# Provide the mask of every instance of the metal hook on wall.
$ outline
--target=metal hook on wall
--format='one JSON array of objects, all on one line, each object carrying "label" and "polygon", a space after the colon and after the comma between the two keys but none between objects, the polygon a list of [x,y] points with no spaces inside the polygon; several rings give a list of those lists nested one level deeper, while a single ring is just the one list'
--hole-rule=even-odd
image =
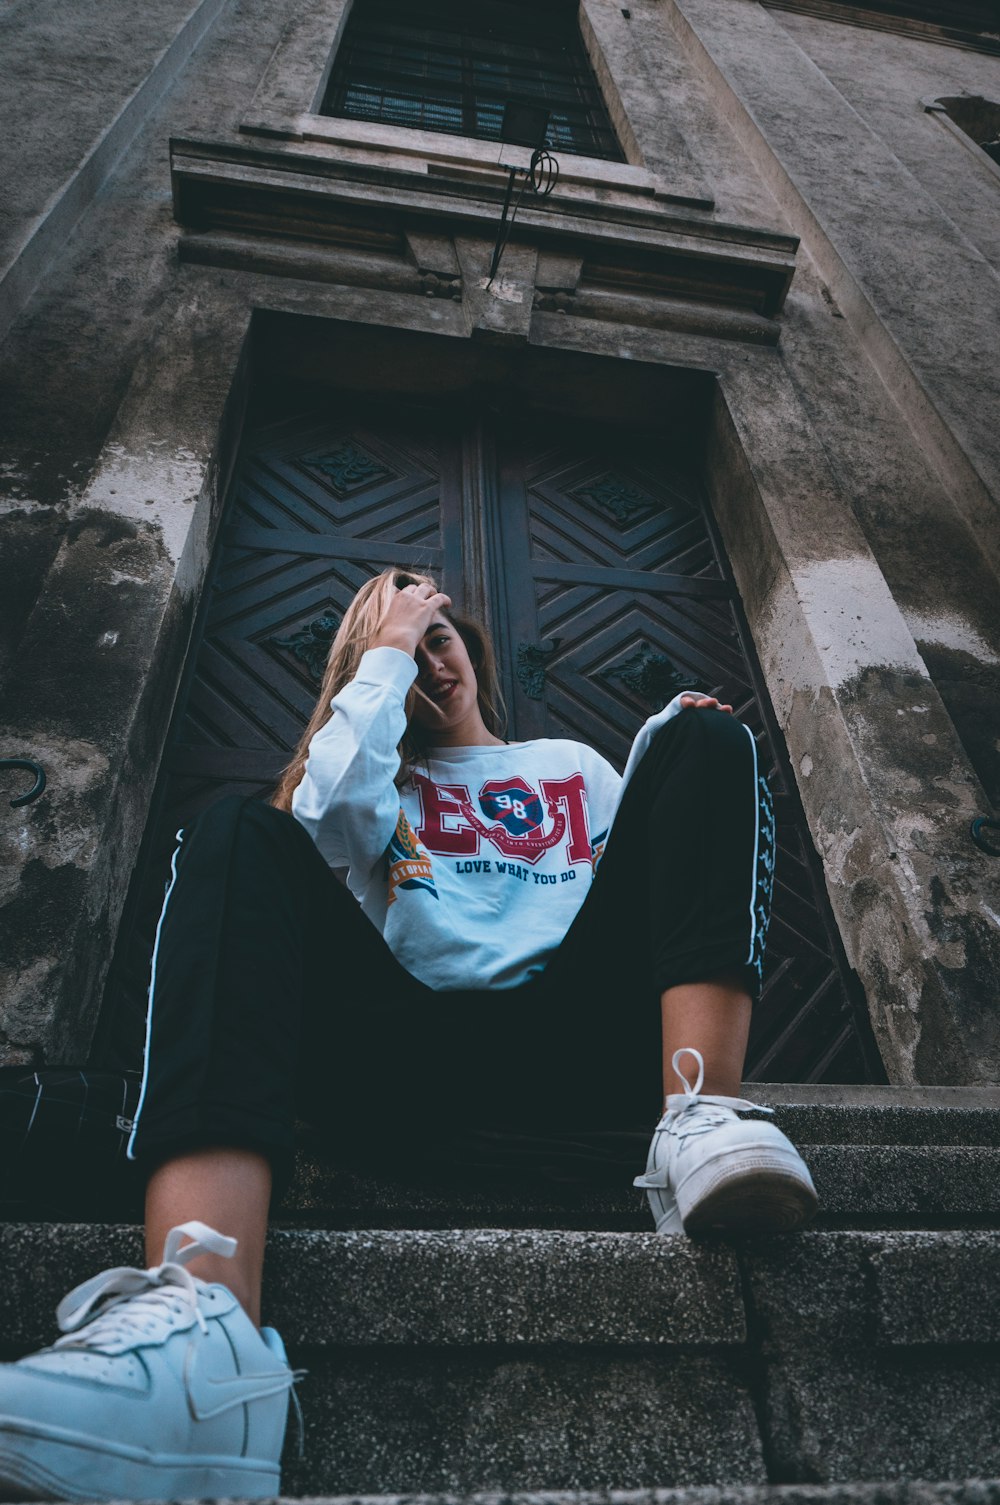
[{"label": "metal hook on wall", "polygon": [[1000,856],[1000,846],[995,845],[982,834],[985,828],[1000,830],[1000,820],[983,816],[978,816],[972,820],[970,827],[970,835],[977,846],[985,853],[995,856]]},{"label": "metal hook on wall", "polygon": [[34,801],[43,793],[46,787],[46,777],[43,767],[36,761],[24,758],[0,758],[0,768],[19,768],[33,773],[35,777],[35,782],[33,787],[25,793],[10,799],[9,804],[13,807],[23,806]]}]

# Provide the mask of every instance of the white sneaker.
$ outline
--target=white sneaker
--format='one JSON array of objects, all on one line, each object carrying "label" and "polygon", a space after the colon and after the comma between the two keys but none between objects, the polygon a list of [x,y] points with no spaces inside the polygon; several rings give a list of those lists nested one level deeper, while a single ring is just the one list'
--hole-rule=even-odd
[{"label": "white sneaker", "polygon": [[[817,1208],[817,1197],[809,1171],[797,1150],[774,1124],[738,1119],[737,1110],[773,1111],[742,1099],[700,1094],[704,1078],[704,1060],[698,1050],[682,1049],[674,1053],[672,1065],[685,1090],[668,1096],[666,1110],[652,1137],[645,1175],[636,1178],[633,1185],[646,1189],[658,1233],[694,1233],[711,1230],[787,1232],[809,1221]],[[683,1055],[694,1056],[699,1068],[694,1088],[677,1064]]]},{"label": "white sneaker", "polygon": [[56,1317],[64,1335],[51,1347],[0,1369],[0,1500],[174,1500],[214,1497],[266,1498],[279,1494],[279,1462],[293,1377],[280,1338],[272,1329],[257,1330],[228,1288],[194,1278],[183,1266],[203,1251],[231,1257],[237,1244],[198,1221],[174,1227],[165,1240],[163,1263],[147,1271],[124,1267],[107,1271],[76,1288],[60,1304]]}]

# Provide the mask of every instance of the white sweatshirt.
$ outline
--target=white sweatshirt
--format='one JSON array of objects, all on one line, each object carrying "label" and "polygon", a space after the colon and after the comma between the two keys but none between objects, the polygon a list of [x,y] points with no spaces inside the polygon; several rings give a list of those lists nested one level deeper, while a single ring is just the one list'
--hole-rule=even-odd
[{"label": "white sweatshirt", "polygon": [[[332,701],[334,715],[312,738],[303,779],[293,794],[292,813],[306,828],[329,865],[342,876],[403,967],[435,990],[512,988],[542,968],[567,931],[591,883],[625,782],[594,749],[567,739],[540,739],[512,745],[439,748],[400,789],[394,781],[399,769],[397,746],[406,729],[405,698],[418,672],[414,659],[399,649],[384,647],[365,652],[355,677]],[[656,727],[680,711],[679,696],[639,731],[624,777],[629,776]]]}]

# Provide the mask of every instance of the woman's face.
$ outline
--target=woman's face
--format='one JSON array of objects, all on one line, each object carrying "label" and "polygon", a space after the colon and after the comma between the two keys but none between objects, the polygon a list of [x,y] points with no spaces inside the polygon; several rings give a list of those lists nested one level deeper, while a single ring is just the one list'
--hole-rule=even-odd
[{"label": "woman's face", "polygon": [[415,655],[418,668],[417,692],[411,718],[439,745],[464,745],[478,741],[483,725],[478,703],[478,684],[474,667],[462,635],[443,615],[437,614],[421,640]]}]

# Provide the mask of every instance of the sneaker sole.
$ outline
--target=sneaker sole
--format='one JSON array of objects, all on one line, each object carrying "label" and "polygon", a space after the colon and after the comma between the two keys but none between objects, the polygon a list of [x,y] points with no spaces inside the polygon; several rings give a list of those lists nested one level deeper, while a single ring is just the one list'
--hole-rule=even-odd
[{"label": "sneaker sole", "polygon": [[231,1498],[264,1499],[278,1496],[281,1471],[258,1460],[236,1460],[224,1457],[150,1455],[123,1448],[94,1447],[94,1439],[23,1423],[15,1418],[0,1416],[0,1501],[66,1500],[70,1501],[121,1500],[169,1500]]},{"label": "sneaker sole", "polygon": [[792,1160],[769,1153],[742,1155],[737,1166],[721,1164],[717,1172],[700,1173],[678,1189],[677,1200],[685,1232],[689,1234],[714,1230],[757,1232],[788,1232],[803,1226],[812,1219],[818,1209],[818,1198],[807,1170],[797,1156]]}]

